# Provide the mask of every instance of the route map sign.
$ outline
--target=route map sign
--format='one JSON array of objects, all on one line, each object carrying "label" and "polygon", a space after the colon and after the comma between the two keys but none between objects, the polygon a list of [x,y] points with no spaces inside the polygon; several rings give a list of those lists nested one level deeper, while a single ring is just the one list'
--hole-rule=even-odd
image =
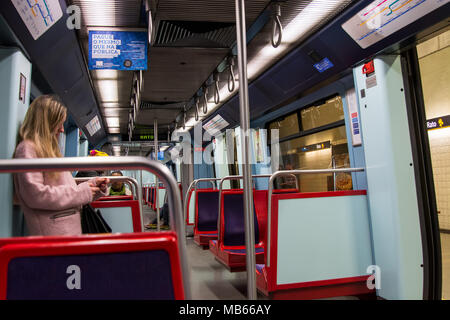
[{"label": "route map sign", "polygon": [[358,13],[342,25],[343,29],[364,49],[374,44],[436,9],[450,2],[450,0],[378,0],[373,2]]},{"label": "route map sign", "polygon": [[89,30],[89,69],[93,70],[102,69],[125,70],[147,70],[147,64],[148,36],[147,31],[103,31]]},{"label": "route map sign", "polygon": [[58,0],[11,0],[13,4],[34,40],[36,40],[58,21],[63,15],[63,13]]}]

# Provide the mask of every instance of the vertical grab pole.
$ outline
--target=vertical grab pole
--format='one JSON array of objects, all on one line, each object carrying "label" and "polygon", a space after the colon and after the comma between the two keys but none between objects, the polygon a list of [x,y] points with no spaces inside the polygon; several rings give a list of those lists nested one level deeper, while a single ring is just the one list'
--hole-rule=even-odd
[{"label": "vertical grab pole", "polygon": [[[156,208],[157,226],[157,230],[159,233],[160,229],[160,218],[159,197],[159,180],[157,176],[155,176],[155,180],[156,184],[155,189],[155,197],[154,201],[156,201]],[[158,122],[156,118],[154,121],[154,142],[155,156],[155,160],[158,161]]]},{"label": "vertical grab pole", "polygon": [[245,229],[246,249],[247,286],[247,295],[249,300],[257,300],[256,285],[256,273],[254,229],[253,208],[253,197],[250,155],[248,151],[250,147],[250,138],[249,129],[250,125],[249,116],[249,105],[248,90],[247,67],[246,32],[245,9],[245,4],[244,0],[235,0],[237,41],[238,56],[239,78],[240,123],[241,129],[241,150],[243,158],[243,162],[242,166],[243,170],[244,194]]}]

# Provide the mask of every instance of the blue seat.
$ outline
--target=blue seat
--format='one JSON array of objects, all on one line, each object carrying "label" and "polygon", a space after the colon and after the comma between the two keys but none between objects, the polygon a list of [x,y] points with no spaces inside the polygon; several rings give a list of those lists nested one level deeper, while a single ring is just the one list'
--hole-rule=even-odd
[{"label": "blue seat", "polygon": [[[245,234],[244,211],[244,206],[243,195],[242,191],[237,193],[228,193],[224,194],[223,203],[224,212],[223,213],[224,217],[223,244],[226,246],[245,246]],[[254,208],[253,212],[255,235],[255,244],[258,244],[260,242],[259,235],[259,229],[258,222]]]},{"label": "blue seat", "polygon": [[217,231],[218,210],[218,206],[219,194],[217,190],[210,190],[206,191],[198,190],[196,192],[197,201],[196,202],[197,209],[196,210],[197,214],[196,219],[196,229],[199,231]]}]

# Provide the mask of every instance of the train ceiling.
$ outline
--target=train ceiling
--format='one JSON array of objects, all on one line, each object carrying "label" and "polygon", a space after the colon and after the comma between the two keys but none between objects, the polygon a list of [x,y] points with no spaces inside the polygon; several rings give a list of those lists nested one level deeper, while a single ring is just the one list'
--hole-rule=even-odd
[{"label": "train ceiling", "polygon": [[[422,20],[416,27],[406,28],[369,49],[360,49],[340,27],[342,23],[371,2],[369,1],[331,0],[293,0],[285,1],[254,0],[246,2],[248,51],[248,69],[252,118],[267,112],[294,95],[351,66],[362,59],[377,53],[386,46],[411,36],[424,28],[440,21],[448,10],[448,4],[439,12],[431,13],[432,19]],[[153,23],[152,45],[148,52],[148,70],[143,73],[143,90],[136,124],[138,129],[153,127],[154,119],[158,120],[160,133],[167,136],[167,129],[173,130],[176,121],[178,129],[185,124],[184,132],[190,130],[196,122],[194,118],[194,98],[204,84],[210,85],[214,70],[219,72],[221,100],[219,104],[214,103],[213,90],[207,91],[208,113],[199,113],[199,121],[208,120],[220,113],[232,126],[238,124],[239,118],[238,111],[237,87],[231,94],[227,89],[228,68],[224,61],[235,52],[235,22],[234,0],[199,0],[195,1],[177,0],[151,0]],[[68,107],[74,121],[85,133],[92,145],[105,142],[108,136],[116,135],[116,141],[127,140],[129,114],[132,107],[130,102],[132,95],[133,71],[88,70],[86,61],[88,57],[88,27],[147,28],[144,2],[140,0],[117,0],[105,1],[81,0],[59,0],[63,13],[68,5],[75,4],[81,8],[82,25],[80,30],[75,32],[66,28],[67,14],[36,41],[32,38],[10,1],[1,1],[0,6],[1,13],[20,41],[37,70],[55,93],[59,94]],[[281,5],[280,23],[283,28],[283,40],[277,49],[271,46],[272,28],[271,9],[273,1]],[[314,50],[335,60],[335,67],[331,70],[320,74],[312,69],[312,62],[310,54]],[[96,117],[100,118],[100,128],[95,134],[89,135],[85,127]],[[183,107],[186,111],[186,123],[183,123]],[[284,61],[272,68],[280,60]],[[237,76],[237,65],[234,70]]]}]

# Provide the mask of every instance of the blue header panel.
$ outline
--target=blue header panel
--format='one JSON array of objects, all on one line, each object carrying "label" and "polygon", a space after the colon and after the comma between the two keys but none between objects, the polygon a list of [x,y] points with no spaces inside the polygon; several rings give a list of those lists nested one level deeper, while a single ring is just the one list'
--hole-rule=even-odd
[{"label": "blue header panel", "polygon": [[89,69],[94,70],[102,69],[125,70],[147,70],[147,53],[148,47],[147,36],[147,32],[143,31],[134,32],[124,31],[89,31]]}]

